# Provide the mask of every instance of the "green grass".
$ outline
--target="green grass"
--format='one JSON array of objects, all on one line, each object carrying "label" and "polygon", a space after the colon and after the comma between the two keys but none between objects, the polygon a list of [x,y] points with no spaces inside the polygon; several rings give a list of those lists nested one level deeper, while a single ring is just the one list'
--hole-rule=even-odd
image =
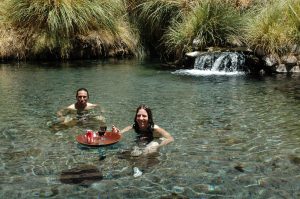
[{"label": "green grass", "polygon": [[140,21],[140,25],[142,25],[144,29],[146,25],[150,31],[150,34],[153,34],[154,32],[164,28],[168,26],[169,25],[171,20],[176,20],[182,16],[182,12],[183,12],[187,5],[183,3],[187,2],[183,0],[146,0],[137,5],[135,9],[136,13],[135,17],[138,17]]},{"label": "green grass", "polygon": [[198,48],[202,49],[208,46],[224,46],[228,45],[229,40],[238,36],[241,29],[241,18],[237,9],[234,8],[231,3],[225,3],[220,0],[204,0],[202,1],[197,1],[192,5],[191,10],[184,16],[182,21],[173,21],[166,34],[164,37],[164,41],[170,50],[170,54],[173,49],[178,49],[176,53],[182,54],[185,52],[192,50],[192,42],[195,38],[199,41]]},{"label": "green grass", "polygon": [[287,53],[292,45],[299,43],[299,23],[297,15],[300,14],[299,9],[300,0],[291,0],[285,1],[281,0],[277,0],[271,4],[269,4],[264,8],[253,13],[252,17],[248,17],[247,26],[245,30],[245,36],[244,34],[245,41],[251,49],[263,51],[266,54],[275,54],[282,55]]},{"label": "green grass", "polygon": [[244,0],[238,4],[236,0],[2,0],[0,4],[0,57],[16,57],[22,59],[26,58],[51,56],[57,59],[68,59],[74,57],[108,57],[132,55],[138,57],[143,57],[145,49],[156,53],[162,57],[166,55],[171,57],[180,58],[187,52],[192,50],[194,38],[198,41],[197,48],[203,50],[209,47],[229,47],[235,44],[245,44],[254,50],[259,50],[267,53],[285,54],[291,51],[292,46],[300,44],[300,0]]},{"label": "green grass", "polygon": [[293,36],[293,43],[299,44],[300,42],[300,0],[295,0],[293,1],[289,1],[288,4],[289,22],[291,28],[290,35],[292,38]]},{"label": "green grass", "polygon": [[[5,9],[3,21],[11,25],[18,33],[18,39],[25,41],[25,49],[23,49],[28,56],[44,54],[52,54],[58,58],[67,59],[77,47],[83,46],[84,44],[78,45],[77,42],[80,42],[82,37],[90,39],[84,40],[91,43],[85,44],[95,49],[95,55],[106,56],[110,54],[104,50],[110,51],[113,48],[126,48],[129,53],[136,54],[142,54],[137,50],[139,42],[132,42],[138,39],[134,29],[129,24],[124,1],[120,0],[5,0],[3,6]],[[90,37],[92,32],[100,35]]]},{"label": "green grass", "polygon": [[130,4],[130,10],[129,8],[131,22],[138,28],[143,44],[146,48],[150,49],[150,54],[154,52],[154,54],[157,53],[161,55],[165,53],[164,44],[160,42],[163,35],[164,35],[166,30],[173,20],[180,20],[183,15],[189,7],[188,1],[184,0],[141,0],[137,1],[134,1],[134,3]]},{"label": "green grass", "polygon": [[75,0],[58,0],[54,1],[44,0],[9,0],[7,4],[7,17],[12,23],[16,27],[27,29],[27,28],[37,30],[42,29],[48,31],[52,34],[61,34],[68,36],[77,33],[84,33],[89,30],[92,30],[96,28],[104,28],[108,29],[112,32],[116,31],[115,19],[113,13],[109,11],[114,10],[117,4],[113,4],[112,1],[97,1]]}]

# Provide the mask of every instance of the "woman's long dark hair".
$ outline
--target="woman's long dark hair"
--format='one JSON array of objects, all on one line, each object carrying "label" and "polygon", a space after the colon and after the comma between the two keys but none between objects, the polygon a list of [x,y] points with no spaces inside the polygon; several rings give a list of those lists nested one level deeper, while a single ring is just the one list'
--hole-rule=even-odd
[{"label": "woman's long dark hair", "polygon": [[146,105],[143,104],[137,107],[139,108],[136,109],[136,113],[134,119],[133,129],[134,129],[136,133],[140,133],[139,125],[138,124],[136,120],[138,111],[141,109],[143,109],[147,112],[148,116],[148,125],[147,130],[151,132],[153,132],[154,125],[152,113],[151,108]]}]

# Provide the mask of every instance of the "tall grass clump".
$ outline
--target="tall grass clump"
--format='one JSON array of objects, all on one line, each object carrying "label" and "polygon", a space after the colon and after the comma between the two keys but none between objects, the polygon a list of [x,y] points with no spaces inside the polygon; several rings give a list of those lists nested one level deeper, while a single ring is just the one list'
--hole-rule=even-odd
[{"label": "tall grass clump", "polygon": [[295,43],[299,42],[299,30],[297,26],[297,23],[299,28],[299,23],[297,15],[299,14],[299,8],[300,0],[290,0],[286,1],[280,0],[272,1],[272,3],[266,5],[259,10],[253,13],[252,17],[249,17],[246,28],[244,38],[245,36],[245,42],[253,49],[264,54],[276,54],[281,55],[289,52],[291,46]]},{"label": "tall grass clump", "polygon": [[139,24],[143,26],[143,28],[148,27],[149,33],[151,34],[166,27],[170,24],[171,20],[175,20],[179,19],[183,16],[182,14],[184,11],[188,6],[188,1],[186,0],[144,0],[139,3],[136,7],[135,12],[136,16],[142,23]]},{"label": "tall grass clump", "polygon": [[290,25],[291,29],[291,32],[293,36],[293,43],[300,45],[300,0],[289,0],[288,3],[289,23],[292,25]]},{"label": "tall grass clump", "polygon": [[[19,36],[25,43],[25,49],[27,55],[53,54],[62,58],[68,58],[73,52],[75,47],[84,46],[77,43],[82,41],[81,37],[87,37],[96,33],[97,37],[91,37],[86,41],[91,42],[84,45],[86,46],[91,44],[95,48],[102,51],[96,53],[105,54],[102,50],[106,50],[118,46],[121,42],[123,45],[130,44],[135,39],[126,37],[135,35],[127,31],[127,34],[124,38],[122,37],[124,26],[127,26],[124,15],[126,16],[123,0],[5,0],[4,6],[6,11],[4,14],[6,22],[11,24],[14,29],[18,32]],[[125,28],[131,28],[129,26]]]},{"label": "tall grass clump", "polygon": [[15,31],[5,22],[4,17],[5,10],[4,7],[4,3],[2,0],[0,3],[0,58],[4,58],[4,57],[12,59],[13,58],[18,58],[19,54],[16,54],[19,50],[20,49],[24,47],[22,42],[17,39],[17,35]]},{"label": "tall grass clump", "polygon": [[173,21],[171,25],[166,33],[164,37],[164,41],[168,47],[170,53],[175,53],[179,56],[188,51],[192,50],[192,46],[193,40],[197,40],[197,47],[201,49],[210,46],[224,46],[228,45],[228,42],[234,38],[238,38],[241,28],[241,18],[238,10],[233,7],[231,3],[225,3],[221,0],[200,0],[194,2],[191,8],[191,11],[184,16],[182,20],[178,21]]},{"label": "tall grass clump", "polygon": [[163,34],[166,30],[173,20],[180,20],[185,12],[189,9],[189,4],[193,1],[181,0],[137,0],[130,4],[131,22],[137,26],[138,28],[144,44],[147,47],[153,52],[160,53],[164,51],[163,47],[160,42]]}]

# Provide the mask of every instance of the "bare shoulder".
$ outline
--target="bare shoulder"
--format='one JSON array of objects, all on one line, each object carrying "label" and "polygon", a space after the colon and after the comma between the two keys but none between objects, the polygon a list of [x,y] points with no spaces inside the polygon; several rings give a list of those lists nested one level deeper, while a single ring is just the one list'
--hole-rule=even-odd
[{"label": "bare shoulder", "polygon": [[158,130],[160,127],[159,126],[155,124],[153,128],[154,130]]},{"label": "bare shoulder", "polygon": [[160,127],[159,126],[155,124],[153,128],[154,132],[153,130],[153,136],[156,137],[162,137],[163,136],[162,133],[163,135],[162,131],[166,131]]},{"label": "bare shoulder", "polygon": [[169,143],[169,142],[173,142],[174,140],[174,139],[170,133],[164,129],[158,126],[159,125],[154,125],[154,127],[153,136],[159,138],[164,137],[162,138],[166,139],[166,142],[165,140],[163,145],[165,145]]},{"label": "bare shoulder", "polygon": [[71,105],[67,107],[67,109],[72,110],[76,110],[75,105],[76,104],[71,104]]},{"label": "bare shoulder", "polygon": [[98,106],[97,104],[87,103],[87,105],[86,109],[92,109]]}]

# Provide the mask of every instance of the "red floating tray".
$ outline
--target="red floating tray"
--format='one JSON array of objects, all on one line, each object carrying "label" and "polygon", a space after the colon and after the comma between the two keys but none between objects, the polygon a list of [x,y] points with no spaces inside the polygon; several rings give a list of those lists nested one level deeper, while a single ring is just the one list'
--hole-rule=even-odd
[{"label": "red floating tray", "polygon": [[87,138],[86,138],[85,134],[83,134],[76,136],[76,138],[77,142],[83,145],[94,147],[97,147],[111,145],[116,143],[120,141],[121,137],[121,135],[117,133],[109,132],[104,132],[106,133],[102,136],[100,136],[94,137],[94,142],[90,143],[87,142]]}]

